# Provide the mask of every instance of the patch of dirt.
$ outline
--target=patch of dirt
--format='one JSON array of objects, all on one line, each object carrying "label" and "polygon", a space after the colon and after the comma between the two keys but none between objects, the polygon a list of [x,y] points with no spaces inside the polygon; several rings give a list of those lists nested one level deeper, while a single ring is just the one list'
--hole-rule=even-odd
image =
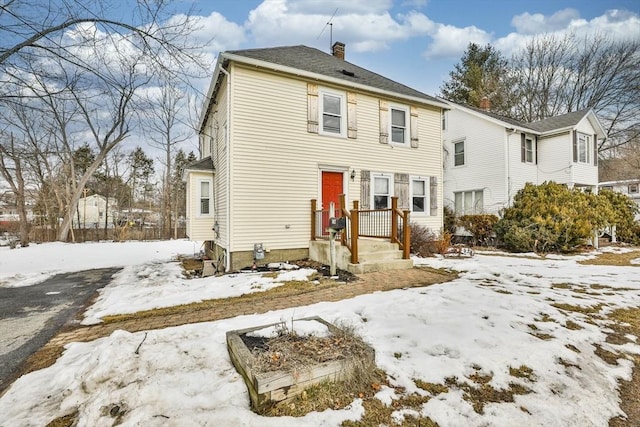
[{"label": "patch of dirt", "polygon": [[77,421],[78,417],[78,411],[75,411],[74,413],[59,417],[53,420],[46,425],[46,427],[71,427],[75,425]]},{"label": "patch of dirt", "polygon": [[[609,420],[609,427],[640,427],[640,356],[633,355],[634,367],[632,373],[632,377],[630,381],[619,381],[620,389],[621,408],[627,417],[618,416]],[[623,310],[615,310],[609,317],[617,322],[612,327],[618,335],[630,334],[640,338],[640,307]]]},{"label": "patch of dirt", "polygon": [[638,258],[640,258],[640,251],[630,251],[632,252],[619,253],[615,253],[607,252],[599,254],[594,258],[578,262],[581,264],[588,265],[604,265],[631,266],[640,267],[640,264],[632,264],[631,260]]}]

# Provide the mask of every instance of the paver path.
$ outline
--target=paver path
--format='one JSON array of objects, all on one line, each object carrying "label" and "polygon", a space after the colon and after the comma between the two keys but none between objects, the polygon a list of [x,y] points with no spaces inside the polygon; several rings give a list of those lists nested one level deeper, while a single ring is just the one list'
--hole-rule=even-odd
[{"label": "paver path", "polygon": [[[413,269],[368,273],[357,276],[359,280],[295,295],[264,295],[263,299],[257,295],[249,300],[240,300],[231,304],[219,304],[201,309],[169,314],[152,315],[145,318],[88,326],[81,326],[74,329],[60,332],[27,362],[25,372],[43,368],[54,362],[65,344],[72,342],[84,342],[107,336],[117,329],[132,332],[162,328],[200,322],[212,321],[244,315],[264,313],[270,311],[325,302],[337,301],[368,293],[413,287],[426,286],[451,280],[454,275],[426,268],[411,268]],[[53,359],[47,363],[46,358]]]}]

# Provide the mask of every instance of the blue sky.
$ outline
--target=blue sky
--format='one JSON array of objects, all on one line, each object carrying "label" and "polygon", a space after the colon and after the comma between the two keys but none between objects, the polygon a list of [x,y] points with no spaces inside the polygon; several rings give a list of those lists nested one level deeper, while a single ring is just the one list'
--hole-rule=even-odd
[{"label": "blue sky", "polygon": [[494,45],[507,56],[533,36],[542,33],[606,34],[612,37],[633,37],[640,41],[640,2],[636,0],[539,0],[533,1],[513,0],[242,0],[195,1],[183,0],[180,7],[193,7],[194,13],[200,16],[202,28],[197,35],[200,41],[211,41],[206,52],[213,56],[223,50],[303,44],[329,51],[330,31],[325,25],[337,8],[333,20],[333,39],[346,43],[346,59],[354,63],[427,93],[436,94],[469,42]]}]

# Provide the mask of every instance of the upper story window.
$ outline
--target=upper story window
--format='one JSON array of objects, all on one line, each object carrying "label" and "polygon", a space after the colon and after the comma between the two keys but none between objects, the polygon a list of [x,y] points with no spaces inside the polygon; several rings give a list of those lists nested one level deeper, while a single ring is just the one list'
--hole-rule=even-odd
[{"label": "upper story window", "polygon": [[459,141],[453,143],[454,149],[454,166],[461,166],[465,165],[465,141]]},{"label": "upper story window", "polygon": [[335,92],[321,91],[320,94],[320,109],[322,116],[320,126],[321,133],[341,136],[345,136],[345,120],[346,116],[345,111],[345,98],[344,94]]},{"label": "upper story window", "polygon": [[391,175],[381,174],[383,175],[375,176],[373,178],[373,204],[372,202],[373,209],[387,209],[391,207],[391,199],[392,195],[393,181]]},{"label": "upper story window", "polygon": [[629,184],[628,187],[628,192],[631,194],[635,194],[639,192],[639,184],[635,183],[636,184]]},{"label": "upper story window", "polygon": [[390,109],[390,117],[391,121],[390,125],[391,131],[391,142],[398,144],[407,144],[409,135],[408,128],[409,119],[408,118],[408,109],[403,107],[392,106]]},{"label": "upper story window", "polygon": [[411,178],[411,211],[414,213],[421,213],[423,214],[429,212],[429,178]]},{"label": "upper story window", "polygon": [[522,134],[521,148],[521,161],[524,163],[536,163],[536,145],[535,147],[536,141],[532,137]]},{"label": "upper story window", "polygon": [[586,134],[578,133],[577,136],[577,158],[578,162],[583,163],[590,163],[590,158],[591,148],[590,150],[591,142],[591,136]]},{"label": "upper story window", "polygon": [[199,198],[200,202],[199,209],[199,215],[210,215],[212,210],[211,209],[212,194],[211,193],[212,188],[212,184],[211,180],[201,180],[200,183],[200,193]]}]

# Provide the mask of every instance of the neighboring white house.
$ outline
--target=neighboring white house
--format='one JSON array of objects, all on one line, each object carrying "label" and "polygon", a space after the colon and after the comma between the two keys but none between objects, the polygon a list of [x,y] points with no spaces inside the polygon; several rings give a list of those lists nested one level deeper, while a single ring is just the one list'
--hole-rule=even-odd
[{"label": "neighboring white house", "polygon": [[582,110],[530,123],[524,123],[497,115],[485,109],[459,105],[449,102],[450,110],[445,112],[442,120],[444,132],[444,204],[460,215],[485,213],[498,214],[502,208],[510,206],[516,193],[528,183],[537,184],[552,181],[574,187],[588,188],[596,191],[598,183],[598,166],[597,145],[599,140],[605,138],[605,131],[592,110]]},{"label": "neighboring white house", "polygon": [[[635,179],[623,180],[614,181],[600,182],[598,187],[601,189],[608,189],[625,195],[631,198],[638,206],[640,209],[640,178]],[[635,217],[636,220],[640,220],[640,212]]]},{"label": "neighboring white house", "polygon": [[84,198],[80,198],[77,205],[77,212],[73,219],[73,228],[104,228],[105,224],[109,228],[113,227],[117,218],[117,214],[118,206],[115,198],[107,198],[101,195],[95,194]]},{"label": "neighboring white house", "polygon": [[344,194],[348,210],[358,201],[360,210],[378,209],[359,224],[360,234],[368,234],[375,218],[387,222],[379,227],[389,232],[390,223],[381,211],[391,207],[393,197],[397,197],[399,209],[410,210],[411,220],[438,232],[442,226],[442,135],[440,121],[445,103],[425,94],[348,62],[344,60],[344,44],[336,42],[331,55],[307,46],[293,46],[223,52],[219,55],[199,124],[201,160],[188,166],[184,177],[187,184],[187,234],[191,239],[207,241],[206,252],[216,260],[225,255],[227,271],[251,266],[256,253],[265,262],[291,260],[308,257],[311,241],[324,232],[329,215],[312,212],[312,199],[317,201],[317,210],[328,209],[330,201],[338,205],[340,194]]}]

